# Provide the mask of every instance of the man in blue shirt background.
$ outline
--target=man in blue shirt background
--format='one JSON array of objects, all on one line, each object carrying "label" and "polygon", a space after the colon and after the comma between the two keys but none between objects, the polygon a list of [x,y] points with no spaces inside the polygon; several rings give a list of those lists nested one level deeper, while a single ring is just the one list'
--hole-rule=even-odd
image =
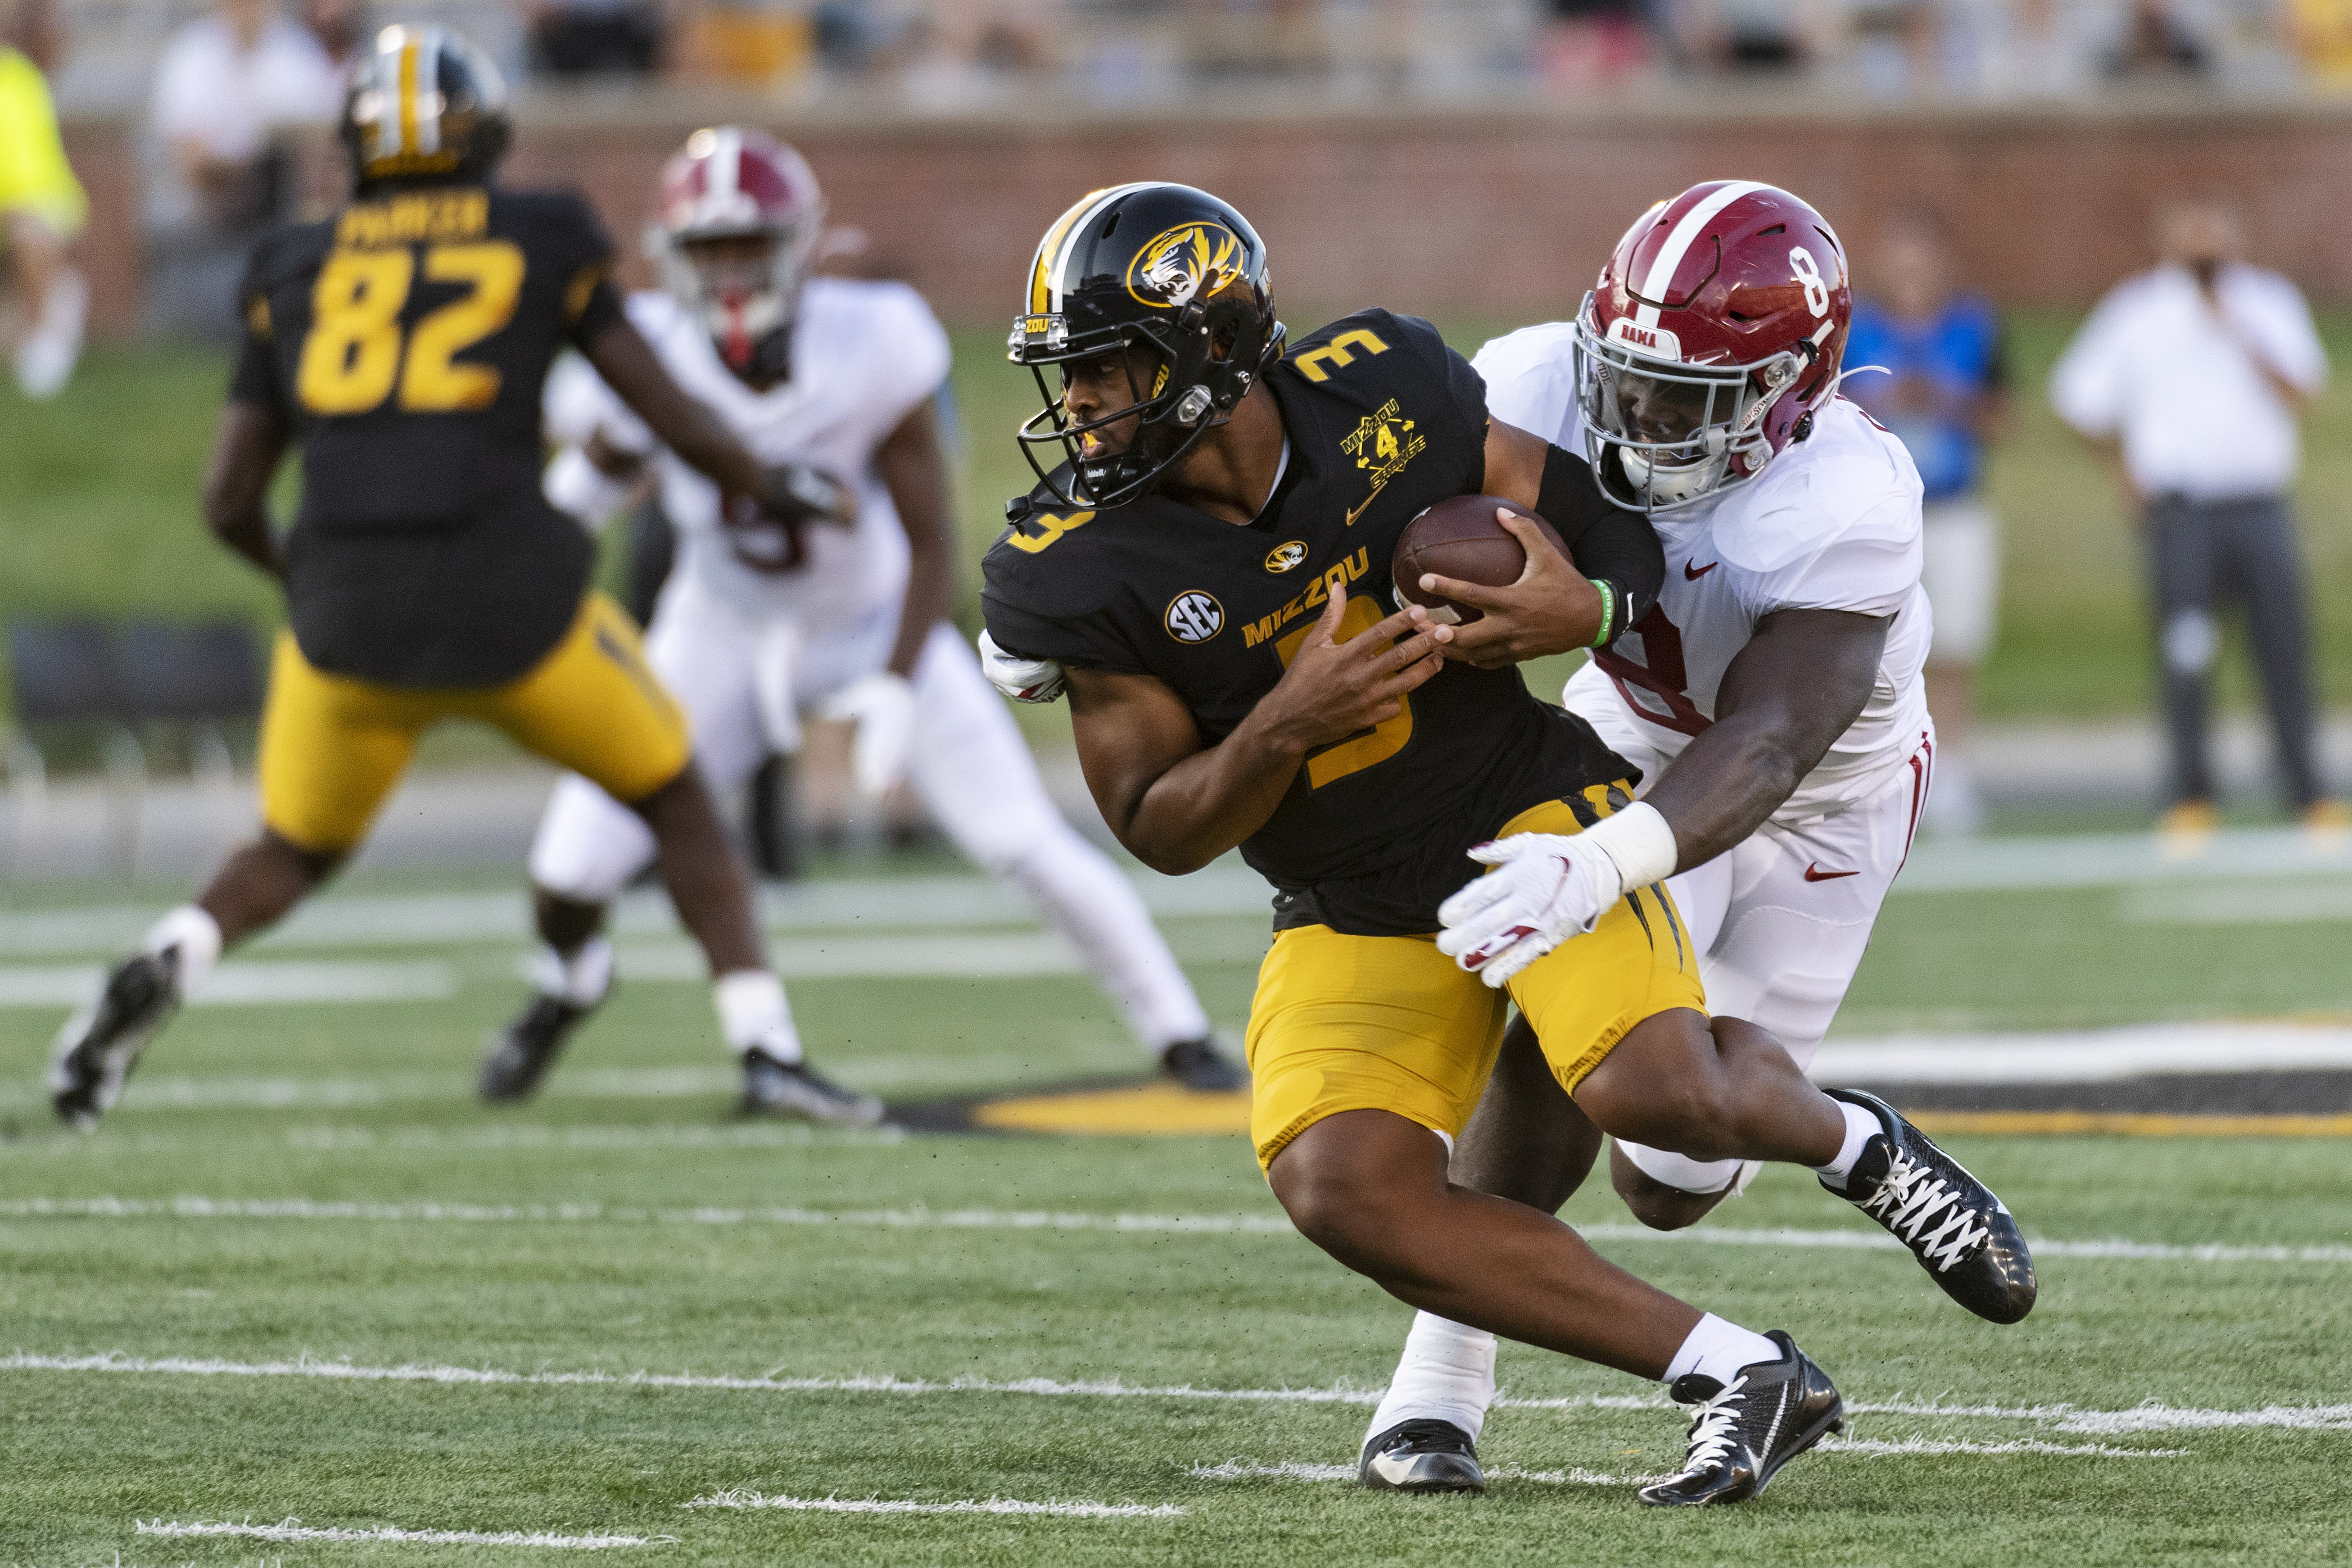
[{"label": "man in blue shirt background", "polygon": [[1975,674],[1994,638],[2001,554],[1998,521],[1982,495],[1983,448],[2007,417],[2006,371],[1999,321],[1989,301],[1954,289],[1945,225],[1931,210],[1913,208],[1896,212],[1879,235],[1867,273],[1884,293],[1856,301],[1845,361],[1849,367],[1884,366],[1890,374],[1854,374],[1844,390],[1900,438],[1918,468],[1925,492],[1924,581],[1936,626],[1926,672],[1928,705],[1938,733],[1935,783],[1922,824],[1945,834],[1972,834],[1982,826],[1983,810],[1969,766],[1967,743],[1973,719]]}]

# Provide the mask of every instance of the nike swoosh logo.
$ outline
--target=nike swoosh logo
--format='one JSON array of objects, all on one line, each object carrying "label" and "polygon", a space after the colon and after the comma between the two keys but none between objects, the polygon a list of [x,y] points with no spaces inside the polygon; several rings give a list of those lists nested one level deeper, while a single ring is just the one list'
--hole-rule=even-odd
[{"label": "nike swoosh logo", "polygon": [[1704,568],[1696,568],[1692,561],[1686,560],[1684,570],[1686,580],[1695,581],[1715,570],[1721,562],[1711,562]]},{"label": "nike swoosh logo", "polygon": [[1381,487],[1376,486],[1364,501],[1344,514],[1343,526],[1350,527],[1379,495]]},{"label": "nike swoosh logo", "polygon": [[1824,872],[1815,862],[1809,865],[1803,874],[1805,880],[1810,883],[1815,883],[1858,875],[1858,871],[1844,871]]}]

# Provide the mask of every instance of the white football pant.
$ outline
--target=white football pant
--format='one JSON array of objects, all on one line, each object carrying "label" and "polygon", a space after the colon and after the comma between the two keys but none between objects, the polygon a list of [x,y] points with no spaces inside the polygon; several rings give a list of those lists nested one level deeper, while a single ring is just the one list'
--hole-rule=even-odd
[{"label": "white football pant", "polygon": [[[919,800],[963,854],[1020,887],[1076,948],[1141,1042],[1151,1051],[1209,1033],[1209,1019],[1129,881],[1054,809],[1017,726],[953,626],[936,627],[912,676],[918,711],[908,777]],[[797,714],[886,664],[896,631],[896,606],[887,606],[838,635],[795,641],[785,628],[761,623],[713,595],[684,569],[666,587],[646,640],[646,657],[692,719],[698,762],[713,790],[724,794],[742,786],[770,751],[797,749]],[[579,902],[607,904],[656,857],[654,837],[639,817],[582,778],[568,775],[558,784],[530,853],[530,874],[539,887]]]},{"label": "white football pant", "polygon": [[[1930,727],[1908,763],[1874,794],[1843,811],[1790,828],[1770,821],[1728,852],[1666,882],[1700,957],[1710,1014],[1749,1020],[1771,1032],[1801,1069],[1812,1061],[1863,957],[1878,911],[1907,853],[1932,781],[1934,738]],[[1494,1396],[1493,1336],[1425,1312],[1417,1313],[1401,1362],[1366,1438],[1414,1418],[1448,1420],[1476,1438]],[[1743,1176],[1741,1160],[1705,1161],[1616,1139],[1616,1146],[1653,1179],[1692,1193],[1716,1193]],[[1642,743],[1630,715],[1621,725],[1595,724],[1603,739],[1655,782],[1668,760]]]}]

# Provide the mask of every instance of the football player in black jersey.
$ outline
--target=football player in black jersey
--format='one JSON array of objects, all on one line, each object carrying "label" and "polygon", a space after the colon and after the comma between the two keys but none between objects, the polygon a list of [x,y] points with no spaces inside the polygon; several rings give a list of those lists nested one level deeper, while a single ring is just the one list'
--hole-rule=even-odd
[{"label": "football player in black jersey", "polygon": [[[329,221],[274,230],[256,246],[243,292],[248,327],[204,493],[205,517],[224,542],[285,582],[291,630],[278,637],[260,736],[261,836],[235,852],[196,902],[170,912],[59,1035],[49,1082],[58,1113],[86,1128],[111,1105],[142,1047],[227,946],[278,920],[355,850],[429,725],[459,716],[487,722],[635,807],[659,840],[659,868],[682,919],[709,958],[722,1028],[746,1062],[747,1097],[760,1107],[850,1123],[878,1119],[878,1103],[828,1083],[802,1062],[777,977],[766,967],[745,873],[697,772],[682,713],[642,662],[635,623],[588,583],[593,551],[584,532],[541,497],[541,396],[551,360],[572,344],[671,449],[732,492],[749,524],[793,529],[839,510],[835,486],[797,470],[764,470],[718,420],[679,390],[626,318],[606,277],[612,248],[585,203],[570,193],[504,191],[488,181],[508,138],[505,89],[486,57],[441,27],[386,27],[358,68],[342,123],[355,173],[355,200]],[[286,450],[299,442],[304,457],[300,516],[282,542],[272,529],[265,493]]]},{"label": "football player in black jersey", "polygon": [[[1534,1027],[1553,1075],[1602,1129],[1658,1145],[1821,1165],[1839,1153],[1845,1119],[1760,1031],[1714,1038],[1688,940],[1663,887],[1632,884],[1586,936],[1532,962],[1497,992],[1437,948],[1438,904],[1508,835],[1605,829],[1638,779],[1580,719],[1533,698],[1514,668],[1518,660],[1604,642],[1654,601],[1664,564],[1648,524],[1601,497],[1583,459],[1486,416],[1482,382],[1425,321],[1367,309],[1287,346],[1267,291],[1265,247],[1238,211],[1188,187],[1138,183],[1093,193],[1057,221],[1038,249],[1010,354],[1035,370],[1045,406],[1021,434],[1061,455],[986,558],[988,632],[1001,685],[1039,695],[1061,669],[1088,785],[1119,840],[1156,870],[1182,874],[1234,848],[1276,886],[1275,927],[1248,1026],[1253,1140],[1274,1190],[1304,1235],[1405,1301],[1510,1337],[1664,1381],[1696,1410],[1685,1472],[1643,1492],[1652,1504],[1739,1501],[1841,1422],[1837,1392],[1785,1334],[1758,1335],[1673,1299],[1601,1260],[1549,1214],[1448,1183],[1448,1145],[1479,1103],[1513,1001]],[[1484,618],[1441,627],[1416,605],[1389,612],[1388,565],[1402,528],[1433,501],[1486,493],[1534,509],[1557,528],[1573,560],[1515,521],[1529,566],[1507,589],[1428,580]],[[1483,1483],[1466,1432],[1417,1421],[1370,1438],[1359,1470],[1369,1485],[1472,1490]]]}]

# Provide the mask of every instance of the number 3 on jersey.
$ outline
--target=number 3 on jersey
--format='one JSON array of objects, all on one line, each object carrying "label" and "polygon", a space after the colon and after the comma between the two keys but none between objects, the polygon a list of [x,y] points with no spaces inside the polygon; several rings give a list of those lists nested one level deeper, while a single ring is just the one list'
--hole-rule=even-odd
[{"label": "number 3 on jersey", "polygon": [[422,317],[404,343],[400,319],[417,271],[415,253],[407,248],[334,251],[320,271],[312,298],[313,324],[302,346],[296,379],[298,394],[307,410],[323,416],[371,413],[398,391],[403,412],[454,412],[488,407],[499,391],[499,373],[495,368],[455,362],[455,356],[508,325],[516,308],[526,267],[520,248],[506,240],[433,246],[424,251],[423,272],[427,282],[470,284],[467,292]]},{"label": "number 3 on jersey", "polygon": [[[1309,755],[1306,766],[1310,789],[1318,789],[1391,758],[1402,749],[1411,737],[1413,723],[1410,695],[1398,696],[1399,713],[1373,727]],[[1376,601],[1366,595],[1347,601],[1335,641],[1344,643],[1384,619]],[[1311,623],[1280,639],[1276,651],[1286,670],[1315,628]]]}]

